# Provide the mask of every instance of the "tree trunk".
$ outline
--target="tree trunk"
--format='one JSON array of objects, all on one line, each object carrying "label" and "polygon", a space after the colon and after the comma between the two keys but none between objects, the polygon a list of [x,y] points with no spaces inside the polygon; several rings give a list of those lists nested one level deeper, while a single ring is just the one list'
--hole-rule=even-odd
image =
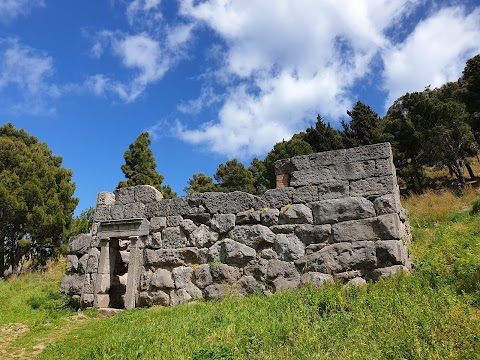
[{"label": "tree trunk", "polygon": [[449,172],[450,176],[453,177],[454,175],[454,171],[451,165],[447,165]]},{"label": "tree trunk", "polygon": [[459,159],[456,159],[455,162],[455,166],[458,178],[462,187],[465,185],[465,179],[463,175],[462,167],[461,163]]},{"label": "tree trunk", "polygon": [[471,181],[476,180],[476,177],[469,163],[467,162],[465,162],[465,167],[466,167],[469,174]]}]

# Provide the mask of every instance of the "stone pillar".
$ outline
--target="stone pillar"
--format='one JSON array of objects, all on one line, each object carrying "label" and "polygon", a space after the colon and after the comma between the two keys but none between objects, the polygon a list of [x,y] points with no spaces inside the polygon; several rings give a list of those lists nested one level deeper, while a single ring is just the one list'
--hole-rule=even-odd
[{"label": "stone pillar", "polygon": [[94,306],[98,308],[108,308],[110,300],[108,293],[111,283],[111,278],[115,265],[116,249],[110,246],[110,238],[103,238],[100,242],[101,249],[97,276],[95,284],[95,293]]},{"label": "stone pillar", "polygon": [[143,260],[143,251],[144,243],[139,236],[129,236],[130,244],[130,252],[127,277],[127,281],[125,299],[124,304],[126,309],[130,309],[135,308],[139,282],[142,270]]}]

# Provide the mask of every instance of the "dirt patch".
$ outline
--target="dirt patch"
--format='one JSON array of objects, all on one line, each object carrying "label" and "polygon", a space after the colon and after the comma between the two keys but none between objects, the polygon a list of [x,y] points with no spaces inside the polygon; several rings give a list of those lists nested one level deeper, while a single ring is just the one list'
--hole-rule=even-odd
[{"label": "dirt patch", "polygon": [[21,357],[25,354],[15,353],[11,353],[8,349],[13,342],[19,337],[24,335],[30,331],[27,325],[20,323],[14,323],[6,326],[0,329],[0,358],[4,359],[9,358],[15,359]]},{"label": "dirt patch", "polygon": [[27,325],[20,323],[9,324],[0,329],[0,359],[32,359],[37,357],[47,346],[56,342],[64,335],[69,333],[82,326],[86,322],[94,319],[86,317],[86,316],[80,313],[79,314],[69,317],[64,318],[64,320],[44,333],[42,337],[37,339],[32,339],[31,343],[32,345],[27,348],[14,348],[13,343],[20,337],[28,336],[30,329]]}]

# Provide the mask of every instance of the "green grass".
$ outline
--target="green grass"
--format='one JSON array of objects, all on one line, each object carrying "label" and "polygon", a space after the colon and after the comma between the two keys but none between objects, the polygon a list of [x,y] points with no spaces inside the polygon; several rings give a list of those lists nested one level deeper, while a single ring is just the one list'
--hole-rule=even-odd
[{"label": "green grass", "polygon": [[64,271],[64,267],[58,262],[47,271],[43,272],[30,272],[16,276],[6,281],[0,280],[0,326],[11,323],[23,322],[28,321],[28,325],[33,325],[52,321],[66,315],[71,314],[72,310],[69,303],[69,299],[61,295],[58,291],[60,280]]},{"label": "green grass", "polygon": [[472,310],[449,287],[433,288],[420,276],[398,276],[391,279],[361,288],[332,285],[319,290],[311,288],[278,294],[268,298],[258,296],[246,299],[229,299],[221,303],[203,303],[193,306],[147,309],[125,312],[113,318],[98,321],[94,326],[84,328],[68,335],[62,341],[52,345],[42,354],[41,359],[53,359],[68,355],[69,359],[261,359],[378,359],[473,358],[480,350],[480,325],[472,320]]},{"label": "green grass", "polygon": [[[319,289],[309,288],[275,294],[269,297],[230,298],[222,302],[202,302],[170,308],[157,307],[127,311],[108,319],[93,317],[86,319],[76,319],[61,298],[56,298],[55,292],[60,274],[52,275],[49,280],[45,275],[33,274],[0,283],[0,327],[12,323],[27,324],[28,330],[3,346],[9,354],[25,354],[24,358],[55,359],[181,359],[201,360],[212,359],[480,359],[480,214],[472,209],[475,195],[449,197],[450,209],[443,205],[441,215],[432,214],[427,207],[437,204],[447,204],[440,193],[430,193],[421,200],[415,199],[406,202],[415,226],[411,251],[417,269],[410,275],[403,274],[359,288],[332,284]],[[47,347],[42,351],[31,350],[33,346],[40,343]]]}]

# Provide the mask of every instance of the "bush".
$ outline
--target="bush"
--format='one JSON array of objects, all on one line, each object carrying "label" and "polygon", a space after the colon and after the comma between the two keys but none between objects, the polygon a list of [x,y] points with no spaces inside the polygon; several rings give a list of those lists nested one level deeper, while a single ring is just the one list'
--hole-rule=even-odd
[{"label": "bush", "polygon": [[480,213],[480,197],[473,202],[473,203],[471,211],[471,215],[476,215]]}]

